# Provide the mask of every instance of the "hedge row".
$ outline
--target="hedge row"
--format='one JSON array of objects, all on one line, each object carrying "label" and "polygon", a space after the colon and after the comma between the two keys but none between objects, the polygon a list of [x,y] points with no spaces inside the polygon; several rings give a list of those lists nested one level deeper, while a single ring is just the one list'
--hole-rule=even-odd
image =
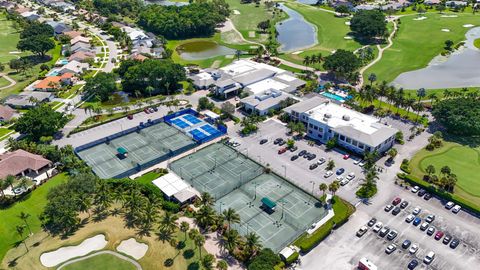
[{"label": "hedge row", "polygon": [[417,185],[428,191],[433,194],[435,194],[439,197],[446,200],[451,201],[459,205],[463,208],[472,211],[475,215],[480,215],[480,206],[473,203],[455,194],[450,193],[444,191],[437,188],[431,184],[412,175],[403,173],[398,173],[397,177],[408,182],[413,185]]}]

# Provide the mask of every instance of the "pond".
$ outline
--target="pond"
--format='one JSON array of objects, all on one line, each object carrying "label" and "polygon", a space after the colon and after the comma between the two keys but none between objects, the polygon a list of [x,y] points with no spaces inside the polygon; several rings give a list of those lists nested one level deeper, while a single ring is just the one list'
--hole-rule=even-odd
[{"label": "pond", "polygon": [[235,55],[236,50],[223,46],[211,41],[195,41],[180,45],[176,49],[181,58],[185,60],[201,60],[224,55]]},{"label": "pond", "polygon": [[452,88],[456,88],[480,86],[480,50],[474,46],[474,40],[480,37],[480,27],[469,30],[466,34],[467,39],[465,43],[465,47],[455,52],[448,57],[438,56],[431,61],[427,67],[418,70],[402,73],[394,80],[392,84],[398,87],[402,87],[406,89],[413,89],[424,88],[429,89]]},{"label": "pond", "polygon": [[130,100],[128,93],[126,93],[122,91],[120,91],[113,93],[110,97],[110,99],[102,103],[102,105],[108,105],[112,106],[113,105],[117,105],[125,103],[128,103]]},{"label": "pond", "polygon": [[316,5],[318,2],[318,0],[297,0],[296,2],[309,5]]},{"label": "pond", "polygon": [[146,0],[145,3],[148,4],[156,4],[166,6],[173,6],[171,5],[180,6],[189,5],[189,2],[177,2],[165,0]]},{"label": "pond", "polygon": [[282,52],[288,52],[308,48],[314,46],[317,42],[317,35],[315,26],[307,22],[301,14],[289,8],[282,4],[280,4],[280,8],[289,15],[288,19],[277,24],[276,28],[279,34],[277,38],[278,41],[281,45],[279,49]]}]

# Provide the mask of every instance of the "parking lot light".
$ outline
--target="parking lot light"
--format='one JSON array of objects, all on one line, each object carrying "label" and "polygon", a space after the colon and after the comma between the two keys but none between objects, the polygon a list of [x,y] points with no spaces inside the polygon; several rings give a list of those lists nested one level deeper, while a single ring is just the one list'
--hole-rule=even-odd
[{"label": "parking lot light", "polygon": [[287,169],[286,165],[282,165],[282,166],[284,169],[284,177],[286,178],[287,173]]}]

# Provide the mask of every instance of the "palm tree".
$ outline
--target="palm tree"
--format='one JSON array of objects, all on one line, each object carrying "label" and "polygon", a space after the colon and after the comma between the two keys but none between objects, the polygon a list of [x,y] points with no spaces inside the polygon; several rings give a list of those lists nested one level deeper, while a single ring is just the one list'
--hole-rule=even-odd
[{"label": "palm tree", "polygon": [[329,159],[329,161],[327,163],[326,170],[333,170],[335,166],[335,162],[331,159]]},{"label": "palm tree", "polygon": [[224,260],[219,260],[216,265],[216,268],[219,270],[227,270],[228,268],[228,263]]},{"label": "palm tree", "polygon": [[436,93],[433,92],[428,95],[428,99],[432,100],[431,101],[431,103],[432,105],[436,103],[437,101],[438,103],[438,97]]},{"label": "palm tree", "polygon": [[174,232],[177,226],[176,221],[178,220],[178,216],[175,215],[169,212],[166,212],[160,221],[160,229],[163,229]]},{"label": "palm tree", "polygon": [[223,211],[223,214],[222,212],[225,221],[227,221],[229,230],[231,229],[231,223],[239,223],[240,221],[240,216],[234,209],[230,208],[227,208],[229,209]]},{"label": "palm tree", "polygon": [[226,249],[228,250],[230,254],[233,254],[233,252],[239,244],[240,242],[240,236],[238,232],[238,231],[233,229],[225,232],[222,237],[222,241],[225,248]]},{"label": "palm tree", "polygon": [[158,208],[156,203],[149,200],[147,200],[147,202],[143,210],[141,221],[142,219],[142,226],[144,230],[145,231],[149,233],[153,225],[158,219],[159,214],[158,212]]},{"label": "palm tree", "polygon": [[169,230],[163,229],[159,229],[161,230],[157,233],[158,239],[162,241],[162,243],[169,242],[173,239],[173,232]]},{"label": "palm tree", "polygon": [[335,194],[338,190],[340,186],[338,181],[334,180],[336,181],[334,181],[328,186],[328,190],[332,193],[332,196],[335,196]]},{"label": "palm tree", "polygon": [[308,55],[304,57],[303,64],[307,66],[311,63],[310,56],[308,56]]},{"label": "palm tree", "polygon": [[321,183],[319,186],[320,191],[322,191],[322,196],[324,196],[326,191],[327,191],[328,187],[329,186],[325,183]]},{"label": "palm tree", "polygon": [[24,245],[28,253],[28,250],[29,252],[28,246],[27,246],[24,238],[23,237],[24,230],[24,226],[18,226],[20,225],[16,226],[16,230],[18,234],[21,238],[21,243],[22,241]]},{"label": "palm tree", "polygon": [[216,216],[215,212],[212,207],[208,206],[203,206],[197,211],[196,218],[198,224],[205,228],[206,228],[213,224],[216,218]]},{"label": "palm tree", "polygon": [[195,245],[199,250],[199,254],[201,260],[202,257],[201,250],[203,246],[205,243],[205,238],[202,234],[198,234],[198,236],[197,234],[193,240]]},{"label": "palm tree", "polygon": [[90,115],[90,117],[95,106],[94,104],[89,103],[85,105],[84,108],[85,113]]},{"label": "palm tree", "polygon": [[245,237],[246,241],[245,242],[246,247],[250,255],[250,257],[258,252],[262,247],[259,236],[253,232],[249,232]]},{"label": "palm tree", "polygon": [[388,104],[389,102],[389,107],[388,111],[392,112],[391,111],[391,106],[395,103],[396,99],[396,91],[395,87],[391,86],[386,90],[386,96]]},{"label": "palm tree", "polygon": [[98,206],[101,211],[105,210],[109,208],[113,202],[113,199],[112,192],[109,187],[106,183],[105,181],[97,181],[96,193],[95,194],[94,198],[93,203]]},{"label": "palm tree", "polygon": [[25,223],[25,225],[29,231],[30,235],[32,235],[32,232],[30,228],[27,220],[30,216],[31,215],[22,211],[18,217]]},{"label": "palm tree", "polygon": [[373,84],[373,81],[374,83],[377,79],[377,77],[375,73],[371,73],[368,77],[368,79],[370,82],[370,86],[374,85]]},{"label": "palm tree", "polygon": [[393,148],[392,148],[386,153],[391,157],[388,159],[393,160],[398,153],[397,149]]},{"label": "palm tree", "polygon": [[451,170],[449,166],[443,166],[441,169],[441,173],[444,175],[448,175],[451,174]]},{"label": "palm tree", "polygon": [[185,241],[186,241],[187,235],[187,233],[190,227],[189,223],[185,221],[182,221],[179,228],[181,232],[183,232],[185,237]]},{"label": "palm tree", "polygon": [[13,184],[15,181],[15,177],[11,175],[8,175],[5,179],[4,181],[6,186],[10,186],[10,187],[12,190],[13,192],[14,186],[13,188]]},{"label": "palm tree", "polygon": [[203,192],[201,195],[201,198],[200,205],[205,206],[213,206],[214,202],[214,198],[208,193],[207,192]]}]

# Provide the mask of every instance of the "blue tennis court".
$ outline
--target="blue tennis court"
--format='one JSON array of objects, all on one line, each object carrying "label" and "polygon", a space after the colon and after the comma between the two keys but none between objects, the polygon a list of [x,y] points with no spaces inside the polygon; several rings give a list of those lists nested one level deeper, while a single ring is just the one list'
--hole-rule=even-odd
[{"label": "blue tennis court", "polygon": [[190,126],[191,125],[178,118],[175,119],[173,119],[172,118],[171,123],[177,126],[182,129],[184,129]]},{"label": "blue tennis court", "polygon": [[190,114],[186,114],[182,116],[183,118],[184,119],[193,124],[194,125],[199,123],[202,122],[201,120]]},{"label": "blue tennis court", "polygon": [[200,128],[205,131],[211,135],[215,134],[219,131],[210,125],[208,124],[205,125],[201,126]]},{"label": "blue tennis court", "polygon": [[208,135],[201,131],[197,129],[194,129],[188,132],[193,136],[194,139],[198,141],[203,139],[207,137],[208,137]]}]

